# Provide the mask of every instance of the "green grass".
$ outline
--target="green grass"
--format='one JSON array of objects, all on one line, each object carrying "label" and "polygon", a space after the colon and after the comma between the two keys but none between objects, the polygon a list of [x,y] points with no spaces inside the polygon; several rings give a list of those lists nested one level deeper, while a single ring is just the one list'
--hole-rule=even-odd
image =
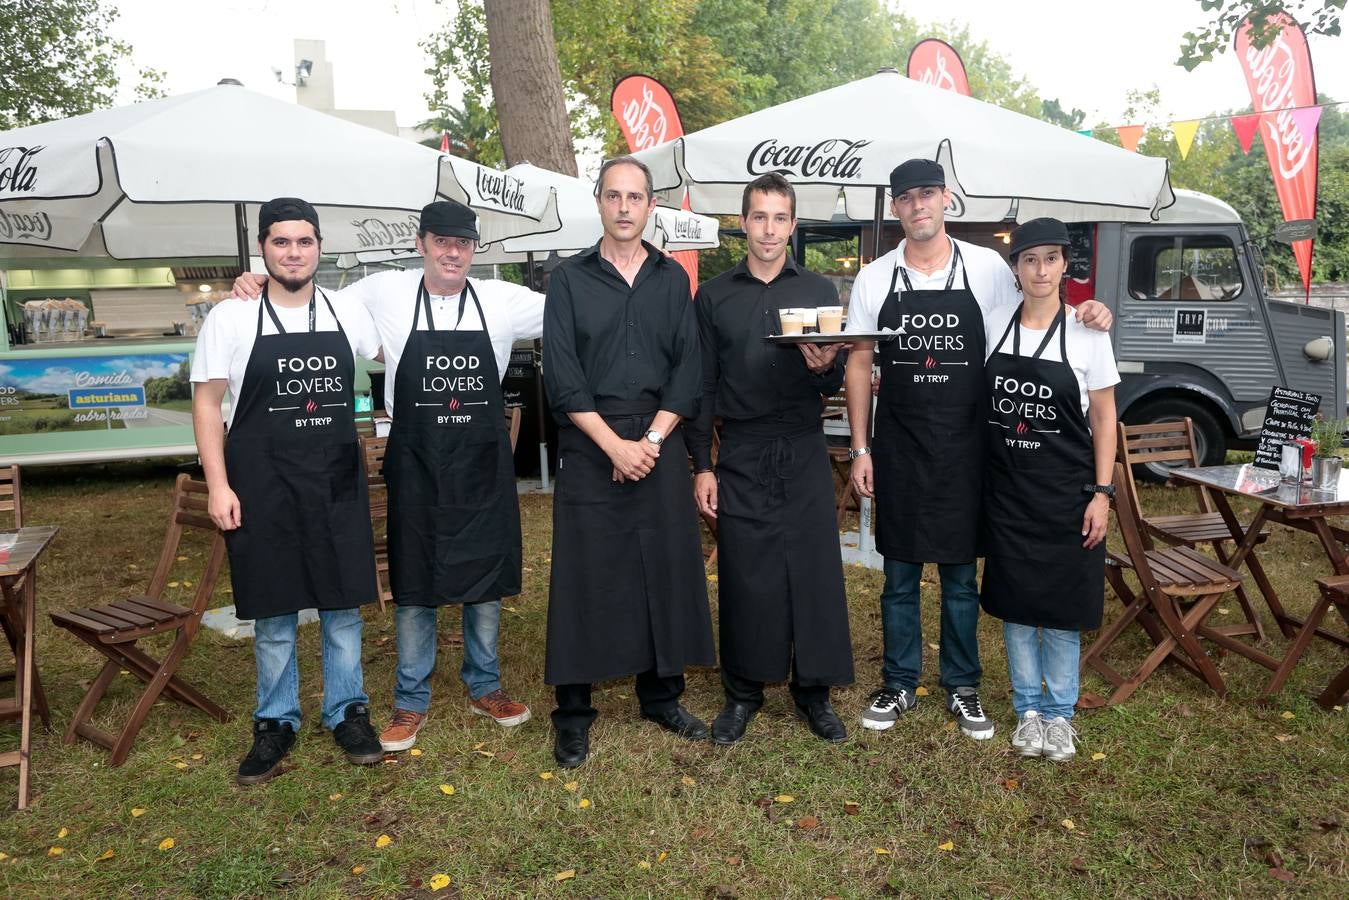
[{"label": "green grass", "polygon": [[[854,723],[880,666],[879,572],[847,570],[858,684],[835,694],[854,736],[845,746],[825,746],[792,717],[785,689],[775,687],[744,744],[728,749],[686,743],[638,720],[630,682],[597,689],[592,760],[572,775],[554,768],[542,665],[550,541],[550,498],[524,497],[525,590],[502,616],[501,653],[506,686],[533,707],[535,720],[509,732],[468,713],[458,674],[460,647],[444,641],[421,755],[358,770],[342,761],[328,734],[315,727],[320,691],[316,628],[302,629],[301,678],[306,723],[287,773],[264,786],[241,790],[231,780],[247,744],[254,689],[251,646],[203,631],[181,672],[236,714],[226,725],[167,702],[155,710],[124,767],[108,770],[106,751],[84,742],[66,747],[60,736],[98,660],[42,616],[38,655],[58,731],[38,733],[33,754],[34,804],[26,812],[0,814],[0,896],[10,897],[117,896],[181,897],[632,896],[684,897],[961,896],[1344,896],[1349,854],[1349,733],[1343,712],[1323,712],[1309,700],[1345,661],[1344,651],[1317,641],[1274,706],[1253,703],[1268,672],[1230,654],[1217,660],[1231,693],[1221,701],[1185,672],[1165,666],[1124,705],[1080,715],[1081,756],[1070,765],[1017,758],[1006,743],[1013,723],[999,622],[983,619],[984,696],[999,725],[996,739],[976,744],[953,731],[937,697],[935,650],[925,649],[925,684],[933,693],[888,733],[866,733]],[[86,605],[142,589],[159,547],[174,469],[142,464],[24,472],[28,520],[63,527],[41,570],[40,608]],[[1305,612],[1327,563],[1308,536],[1276,529],[1261,555],[1292,611]],[[395,659],[392,616],[370,608],[365,636],[365,675],[377,718],[388,713]],[[685,705],[709,719],[722,702],[715,671],[691,671]],[[103,710],[106,726],[125,715],[138,685],[123,677]],[[1185,508],[1181,492],[1144,488],[1143,505],[1151,513]],[[185,600],[203,547],[197,542],[174,572]],[[926,642],[936,642],[935,572],[924,588]],[[17,773],[0,772],[0,789],[12,799]],[[448,889],[429,891],[435,873],[452,876]],[[17,726],[4,725],[4,749],[17,742]],[[1144,642],[1131,633],[1126,648],[1139,655]],[[1294,880],[1271,877],[1275,862]]]}]

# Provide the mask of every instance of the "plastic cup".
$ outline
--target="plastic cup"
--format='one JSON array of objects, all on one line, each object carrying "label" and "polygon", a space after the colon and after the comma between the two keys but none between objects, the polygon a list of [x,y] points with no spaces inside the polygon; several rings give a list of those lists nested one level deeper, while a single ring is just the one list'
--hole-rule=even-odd
[{"label": "plastic cup", "polygon": [[784,312],[779,315],[781,327],[781,331],[783,335],[803,334],[803,318],[799,313],[793,312]]},{"label": "plastic cup", "polygon": [[819,333],[837,334],[842,332],[843,324],[843,312],[841,306],[833,307],[819,307],[817,311]]}]

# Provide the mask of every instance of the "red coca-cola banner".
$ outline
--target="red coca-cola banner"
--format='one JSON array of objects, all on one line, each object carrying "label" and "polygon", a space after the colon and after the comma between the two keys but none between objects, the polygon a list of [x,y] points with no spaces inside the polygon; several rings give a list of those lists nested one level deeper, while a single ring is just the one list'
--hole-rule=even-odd
[{"label": "red coca-cola banner", "polygon": [[[650,76],[635,74],[621,79],[615,86],[611,96],[611,108],[631,151],[638,151],[663,144],[682,136],[684,132],[674,100],[665,86]],[[698,283],[698,255],[696,250],[675,252],[673,256],[688,273],[691,288],[696,290]],[[688,209],[687,197],[682,205]]]},{"label": "red coca-cola banner", "polygon": [[907,65],[907,77],[970,97],[970,90],[963,62],[958,52],[942,40],[931,38],[919,42],[912,50]]},{"label": "red coca-cola banner", "polygon": [[[1285,221],[1314,219],[1316,210],[1318,153],[1316,134],[1304,135],[1296,122],[1293,109],[1317,105],[1309,50],[1305,36],[1295,21],[1281,12],[1269,20],[1280,26],[1279,34],[1269,46],[1259,50],[1250,44],[1250,22],[1244,22],[1235,37],[1236,54],[1247,80],[1255,113],[1260,114],[1260,130]],[[1309,298],[1314,240],[1304,240],[1291,244],[1302,278],[1304,290]]]}]

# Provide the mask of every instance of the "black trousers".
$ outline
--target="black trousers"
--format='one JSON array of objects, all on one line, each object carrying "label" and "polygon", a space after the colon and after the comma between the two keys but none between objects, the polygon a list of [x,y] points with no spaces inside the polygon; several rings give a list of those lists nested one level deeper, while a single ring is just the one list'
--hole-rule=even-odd
[{"label": "black trousers", "polygon": [[[588,729],[599,713],[591,704],[591,683],[556,685],[555,692],[557,707],[550,715],[556,729]],[[685,679],[683,675],[661,677],[652,669],[635,676],[635,688],[641,712],[654,715],[665,712],[675,707],[685,688]]]},{"label": "black trousers", "polygon": [[[763,704],[764,698],[764,682],[744,678],[735,674],[723,663],[720,674],[727,699],[758,706]],[[829,700],[829,685],[802,686],[798,683],[794,658],[789,689],[795,701],[802,706]]]}]

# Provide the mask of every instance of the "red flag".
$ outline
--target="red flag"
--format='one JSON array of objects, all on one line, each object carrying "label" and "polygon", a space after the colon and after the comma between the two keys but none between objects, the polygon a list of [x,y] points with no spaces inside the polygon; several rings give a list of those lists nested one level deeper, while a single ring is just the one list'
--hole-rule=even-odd
[{"label": "red flag", "polygon": [[450,141],[448,131],[443,130],[440,145],[440,152],[445,153],[449,153]]},{"label": "red flag", "polygon": [[[615,86],[611,95],[611,109],[632,152],[663,144],[682,136],[683,130],[675,103],[666,87],[651,76],[636,74],[621,79]],[[674,253],[673,257],[688,273],[691,289],[696,290],[698,283],[698,251],[690,250]],[[682,207],[690,208],[686,197]]]},{"label": "red flag", "polygon": [[963,62],[958,52],[942,40],[931,38],[921,41],[913,47],[907,65],[907,77],[970,97],[970,90]]},{"label": "red flag", "polygon": [[1260,116],[1255,114],[1231,116],[1231,123],[1244,154],[1249,154],[1252,143],[1259,126]]},{"label": "red flag", "polygon": [[[1250,44],[1250,21],[1243,22],[1236,35],[1235,44],[1237,56],[1247,80],[1255,113],[1261,113],[1260,130],[1285,221],[1315,219],[1318,155],[1316,134],[1303,135],[1293,111],[1297,107],[1315,107],[1316,99],[1311,60],[1305,36],[1295,21],[1283,12],[1269,19],[1281,29],[1271,45],[1259,50]],[[1291,244],[1302,278],[1304,289],[1309,300],[1314,241],[1306,240]]]}]

